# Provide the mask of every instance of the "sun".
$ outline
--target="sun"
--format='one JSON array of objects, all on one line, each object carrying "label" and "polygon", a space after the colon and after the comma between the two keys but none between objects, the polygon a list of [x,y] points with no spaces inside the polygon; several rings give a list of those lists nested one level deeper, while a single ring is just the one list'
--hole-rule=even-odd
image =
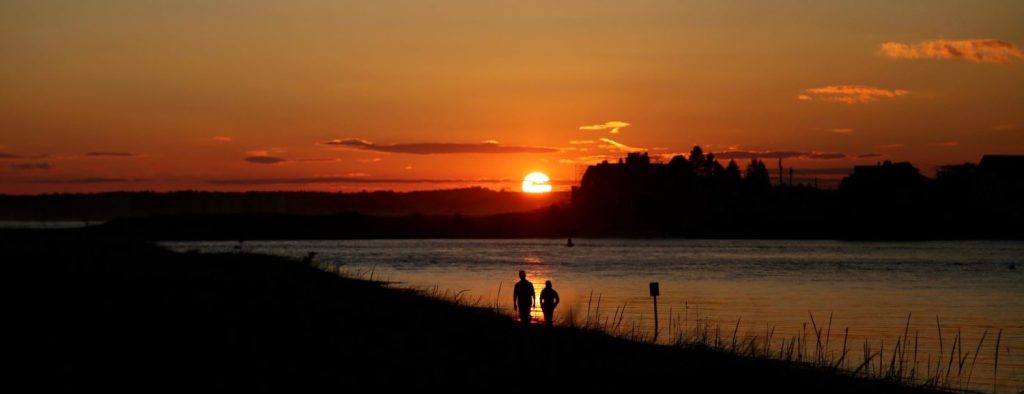
[{"label": "sun", "polygon": [[543,173],[539,172],[534,172],[527,175],[524,179],[522,185],[522,191],[528,193],[544,193],[551,192],[552,188],[549,177]]}]

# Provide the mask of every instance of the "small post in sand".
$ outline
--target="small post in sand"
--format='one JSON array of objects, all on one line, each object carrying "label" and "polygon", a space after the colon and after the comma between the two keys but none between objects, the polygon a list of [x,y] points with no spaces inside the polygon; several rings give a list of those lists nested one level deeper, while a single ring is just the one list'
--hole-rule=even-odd
[{"label": "small post in sand", "polygon": [[650,294],[653,298],[654,312],[654,321],[655,326],[654,337],[653,339],[655,343],[657,340],[659,328],[657,305],[657,297],[660,295],[659,284],[658,282],[651,282],[649,286],[650,288]]}]

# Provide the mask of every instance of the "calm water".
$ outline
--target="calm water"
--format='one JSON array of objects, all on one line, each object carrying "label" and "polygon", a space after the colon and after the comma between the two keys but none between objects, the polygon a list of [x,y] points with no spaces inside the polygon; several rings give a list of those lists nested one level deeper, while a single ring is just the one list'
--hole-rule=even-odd
[{"label": "calm water", "polygon": [[0,220],[0,229],[55,229],[80,228],[92,225],[98,225],[104,223],[97,221],[93,222],[81,221],[8,221]]},{"label": "calm water", "polygon": [[[563,240],[536,239],[532,240],[354,240],[332,241],[247,241],[243,246],[244,251],[298,257],[315,250],[318,261],[340,270],[398,282],[402,286],[463,292],[463,297],[490,306],[497,304],[511,314],[511,289],[519,270],[525,270],[539,292],[545,280],[551,280],[564,301],[555,314],[564,318],[571,308],[578,319],[595,315],[599,298],[601,319],[610,318],[619,308],[625,308],[623,327],[653,332],[652,301],[648,294],[648,282],[660,281],[659,309],[664,339],[672,315],[673,331],[694,329],[695,319],[721,325],[723,334],[730,337],[740,319],[740,336],[765,336],[766,327],[774,327],[774,338],[791,337],[810,327],[810,312],[820,327],[833,315],[829,351],[841,353],[842,331],[848,327],[852,364],[863,359],[863,342],[867,338],[875,352],[884,341],[887,361],[897,337],[902,337],[910,313],[909,337],[919,334],[919,369],[924,373],[929,353],[933,370],[939,356],[937,316],[941,324],[945,359],[959,329],[963,340],[962,353],[970,352],[970,364],[984,329],[990,330],[974,365],[970,389],[989,391],[1020,392],[1024,384],[1024,242],[872,242],[733,240],[653,240],[575,239],[576,247],[566,248]],[[178,251],[227,252],[237,250],[238,242],[178,242],[165,244]],[[994,383],[995,340],[998,329],[1002,329],[997,376]]]}]

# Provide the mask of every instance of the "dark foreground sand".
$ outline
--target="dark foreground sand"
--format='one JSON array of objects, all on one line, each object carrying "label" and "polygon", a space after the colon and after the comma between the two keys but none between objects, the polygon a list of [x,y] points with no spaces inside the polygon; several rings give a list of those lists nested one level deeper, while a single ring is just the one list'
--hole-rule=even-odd
[{"label": "dark foreground sand", "polygon": [[167,389],[200,390],[214,389],[271,391],[381,391],[393,388],[435,389],[460,391],[565,389],[598,391],[767,392],[844,393],[853,392],[914,392],[918,390],[884,382],[858,379],[778,362],[746,359],[710,351],[657,346],[616,339],[597,333],[565,328],[522,327],[505,316],[431,299],[370,282],[338,277],[299,262],[268,256],[240,254],[176,254],[145,243],[87,237],[73,230],[0,233],[0,255],[15,289],[8,325],[13,326],[13,356],[36,392],[49,389],[158,391]]}]

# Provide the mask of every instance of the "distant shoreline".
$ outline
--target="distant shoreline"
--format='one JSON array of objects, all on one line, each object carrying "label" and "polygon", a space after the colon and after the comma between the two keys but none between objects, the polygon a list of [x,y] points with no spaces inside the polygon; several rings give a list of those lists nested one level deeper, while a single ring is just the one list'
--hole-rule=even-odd
[{"label": "distant shoreline", "polygon": [[728,229],[692,227],[680,232],[634,231],[618,231],[574,225],[570,212],[562,208],[553,207],[534,211],[482,216],[443,215],[374,216],[355,213],[328,215],[242,214],[236,215],[168,215],[143,218],[116,219],[103,224],[77,229],[91,235],[158,241],[211,240],[390,239],[437,239],[610,238],[747,239],[769,239],[869,241],[988,240],[1024,240],[1024,229],[1006,230],[998,227],[987,229],[967,228],[928,228],[917,226],[867,228],[837,225],[829,228],[795,227],[780,229],[768,226]]}]

